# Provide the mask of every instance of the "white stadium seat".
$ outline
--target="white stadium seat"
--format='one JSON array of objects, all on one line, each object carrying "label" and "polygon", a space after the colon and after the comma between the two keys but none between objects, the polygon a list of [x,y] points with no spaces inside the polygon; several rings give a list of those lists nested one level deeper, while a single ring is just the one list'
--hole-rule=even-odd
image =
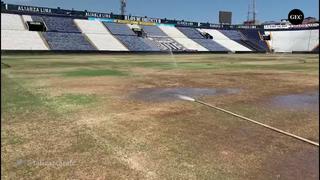
[{"label": "white stadium seat", "polygon": [[115,38],[103,24],[103,23],[99,21],[85,20],[75,19],[77,20],[74,20],[76,24],[79,28],[88,38],[91,42],[98,50],[109,51],[128,51],[128,49]]},{"label": "white stadium seat", "polygon": [[48,47],[46,46],[38,32],[27,31],[23,30],[24,31],[14,30],[1,30],[1,49],[6,50],[48,50]]},{"label": "white stadium seat", "polygon": [[212,36],[214,41],[223,46],[234,52],[237,51],[251,51],[251,50],[235,41],[234,41],[230,39],[226,36],[217,30],[209,29],[198,29],[199,31],[208,33],[209,34]]},{"label": "white stadium seat", "polygon": [[87,33],[102,34],[110,34],[106,27],[99,21],[95,21],[85,20],[76,19],[74,20],[76,24],[80,29],[83,33]]},{"label": "white stadium seat", "polygon": [[192,40],[187,37],[175,27],[167,26],[159,26],[160,29],[164,32],[170,37],[185,47],[190,50],[201,51],[208,51],[208,50]]},{"label": "white stadium seat", "polygon": [[22,20],[21,16],[19,15],[13,14],[1,13],[1,30],[24,30],[26,29]]},{"label": "white stadium seat", "polygon": [[114,37],[110,34],[86,34],[86,35],[88,38],[95,46],[98,50],[111,51],[128,51],[128,49],[123,45]]}]

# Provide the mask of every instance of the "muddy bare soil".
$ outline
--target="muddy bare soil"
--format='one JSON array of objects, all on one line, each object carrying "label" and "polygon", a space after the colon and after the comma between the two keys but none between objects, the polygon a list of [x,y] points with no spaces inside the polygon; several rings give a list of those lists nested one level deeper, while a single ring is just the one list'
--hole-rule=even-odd
[{"label": "muddy bare soil", "polygon": [[291,110],[305,110],[318,111],[319,113],[319,90],[314,90],[316,91],[312,91],[296,94],[290,94],[273,97],[270,103],[273,107],[278,108],[285,108]]},{"label": "muddy bare soil", "polygon": [[169,101],[173,101],[180,100],[177,95],[181,95],[188,96],[194,98],[208,96],[215,96],[240,93],[240,89],[228,88],[223,89],[205,88],[147,88],[149,89],[144,89],[138,90],[130,96],[133,98],[139,100],[153,102]]},{"label": "muddy bare soil", "polygon": [[[2,87],[2,131],[1,138],[2,164],[1,173],[3,179],[164,179],[271,180],[275,179],[296,180],[314,180],[319,178],[319,148],[273,132],[242,120],[192,102],[179,100],[177,94],[189,96],[314,141],[319,141],[319,112],[311,110],[318,106],[319,73],[318,55],[223,55],[141,56],[112,56],[108,55],[94,56],[77,55],[44,57],[32,56],[15,56],[2,60],[12,68],[2,69],[1,79]],[[112,74],[97,76],[79,73],[90,64],[90,72],[100,71],[106,69],[119,72],[126,72],[122,75]],[[34,166],[40,162],[67,162],[71,160],[75,163],[68,167]],[[20,161],[37,163],[17,166],[16,162]],[[78,72],[77,76],[65,76],[71,72]],[[172,66],[172,58],[177,62],[177,66]],[[301,63],[300,59],[305,59],[306,63]]]}]

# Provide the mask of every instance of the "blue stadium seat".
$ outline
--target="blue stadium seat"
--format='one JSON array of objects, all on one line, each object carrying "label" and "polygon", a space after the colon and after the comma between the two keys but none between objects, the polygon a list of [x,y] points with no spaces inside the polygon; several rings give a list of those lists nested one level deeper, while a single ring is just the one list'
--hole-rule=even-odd
[{"label": "blue stadium seat", "polygon": [[230,50],[215,42],[214,40],[210,39],[191,39],[196,42],[210,51],[219,51],[226,52],[230,51]]},{"label": "blue stadium seat", "polygon": [[158,26],[146,26],[142,25],[141,27],[146,34],[147,32],[147,36],[150,37],[168,37],[168,35],[163,32]]},{"label": "blue stadium seat", "polygon": [[219,31],[229,38],[233,40],[240,40],[244,38],[242,37],[240,32],[236,30],[219,30]]},{"label": "blue stadium seat", "polygon": [[44,32],[43,34],[49,45],[51,50],[96,50],[85,38],[81,33],[69,33],[51,32]]},{"label": "blue stadium seat", "polygon": [[160,51],[160,49],[155,42],[152,41],[146,38],[139,37],[135,36],[119,35],[114,35],[131,51]]},{"label": "blue stadium seat", "polygon": [[201,32],[199,32],[196,28],[182,27],[177,27],[178,31],[179,30],[185,35],[189,38],[194,39],[206,39],[202,36]]},{"label": "blue stadium seat", "polygon": [[44,22],[47,28],[47,31],[58,32],[80,32],[80,31],[77,27],[72,18],[67,17],[63,17],[45,16],[32,16],[32,19],[35,21],[40,21]]},{"label": "blue stadium seat", "polygon": [[112,34],[117,35],[127,35],[136,36],[136,34],[131,30],[127,24],[112,23],[108,22],[103,22],[103,23],[109,30]]},{"label": "blue stadium seat", "polygon": [[[261,40],[260,36],[259,35],[259,30],[255,29],[243,29],[245,30],[240,30],[241,32],[246,38],[248,40],[257,46],[262,50],[267,51],[269,51],[269,49],[265,41]],[[261,32],[261,34],[264,34],[264,32]]]}]

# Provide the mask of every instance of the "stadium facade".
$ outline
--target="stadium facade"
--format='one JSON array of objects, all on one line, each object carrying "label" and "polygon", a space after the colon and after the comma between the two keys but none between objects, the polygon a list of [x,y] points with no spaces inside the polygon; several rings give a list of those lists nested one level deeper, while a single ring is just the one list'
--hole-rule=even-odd
[{"label": "stadium facade", "polygon": [[206,23],[183,21],[166,19],[121,15],[109,13],[102,13],[49,8],[7,4],[1,3],[1,51],[73,51],[96,52],[179,52],[218,52],[222,53],[245,52],[319,52],[319,23],[296,25],[265,25],[255,26],[233,25],[225,25]]}]

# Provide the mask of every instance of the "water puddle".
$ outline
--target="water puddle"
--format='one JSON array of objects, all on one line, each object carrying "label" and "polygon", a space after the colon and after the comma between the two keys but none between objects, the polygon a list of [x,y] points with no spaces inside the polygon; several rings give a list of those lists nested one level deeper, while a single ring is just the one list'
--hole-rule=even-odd
[{"label": "water puddle", "polygon": [[319,111],[319,91],[317,90],[318,91],[304,92],[306,93],[296,94],[292,94],[280,96],[273,97],[271,100],[271,103],[274,107],[285,108],[292,110],[299,110],[301,109],[306,110]]},{"label": "water puddle", "polygon": [[206,96],[221,95],[230,94],[234,94],[239,93],[239,89],[228,88],[224,89],[206,88],[150,88],[146,89],[142,89],[135,93],[130,96],[135,99],[152,102],[167,101],[172,101],[179,100],[178,95],[180,95],[189,96],[194,98]]}]

